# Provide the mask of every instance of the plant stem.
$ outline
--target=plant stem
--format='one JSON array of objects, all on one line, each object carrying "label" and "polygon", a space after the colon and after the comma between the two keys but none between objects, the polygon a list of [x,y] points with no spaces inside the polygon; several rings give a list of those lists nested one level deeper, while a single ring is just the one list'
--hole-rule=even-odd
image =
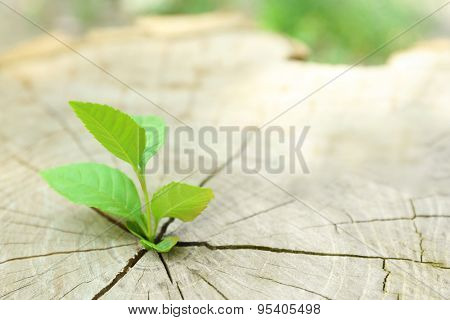
[{"label": "plant stem", "polygon": [[150,206],[150,201],[148,191],[144,174],[136,170],[137,171],[135,171],[138,177],[142,190],[144,194],[145,204],[146,210],[147,230],[147,235],[149,238],[149,240],[153,242],[155,233],[154,232],[152,225],[152,216]]},{"label": "plant stem", "polygon": [[153,231],[155,233],[153,233],[156,238],[158,225],[159,224],[159,220],[155,218],[154,228]]}]

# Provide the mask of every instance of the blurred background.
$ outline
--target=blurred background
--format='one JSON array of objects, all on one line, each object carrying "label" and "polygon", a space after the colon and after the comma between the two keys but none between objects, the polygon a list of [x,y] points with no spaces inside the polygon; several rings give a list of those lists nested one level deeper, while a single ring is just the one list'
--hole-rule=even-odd
[{"label": "blurred background", "polygon": [[[139,16],[178,14],[196,14],[214,11],[238,11],[243,13],[263,28],[284,34],[304,42],[311,50],[310,60],[325,63],[353,63],[410,26],[445,2],[440,0],[257,0],[99,0],[1,0],[48,30],[63,32],[73,35],[79,35],[94,27],[105,26],[116,26],[130,23]],[[450,33],[450,10],[443,10],[431,19],[427,20],[369,59],[365,60],[366,65],[383,63],[392,52],[407,47],[420,40],[446,36]],[[36,27],[0,4],[0,52],[42,33]]]}]

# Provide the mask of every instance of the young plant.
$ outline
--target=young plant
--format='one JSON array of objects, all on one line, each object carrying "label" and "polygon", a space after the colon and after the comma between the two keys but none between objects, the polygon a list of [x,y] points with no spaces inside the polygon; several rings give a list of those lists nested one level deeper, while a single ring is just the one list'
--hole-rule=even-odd
[{"label": "young plant", "polygon": [[94,163],[77,163],[49,169],[41,172],[42,176],[52,188],[72,202],[93,207],[120,219],[125,221],[126,226],[131,233],[140,239],[140,243],[148,250],[155,250],[159,252],[169,252],[179,239],[175,236],[164,237],[159,243],[155,243],[156,234],[160,220],[168,217],[180,219],[185,222],[194,220],[207,206],[214,195],[211,189],[199,187],[177,182],[171,182],[154,193],[151,200],[147,188],[145,177],[145,167],[150,158],[155,155],[164,143],[165,133],[165,123],[161,118],[154,116],[132,116],[106,105],[73,101],[69,101],[70,106],[95,138],[110,152],[115,156],[131,165],[136,175],[143,193],[144,205],[141,205],[141,201],[135,185],[131,179],[121,171],[102,164]]}]

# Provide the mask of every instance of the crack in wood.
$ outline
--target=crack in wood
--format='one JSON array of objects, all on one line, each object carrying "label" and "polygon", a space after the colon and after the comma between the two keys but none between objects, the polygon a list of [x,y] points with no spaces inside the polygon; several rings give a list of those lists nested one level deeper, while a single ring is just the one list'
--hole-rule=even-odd
[{"label": "crack in wood", "polygon": [[386,289],[388,277],[390,276],[391,272],[392,271],[387,270],[386,267],[386,259],[383,259],[382,262],[382,269],[386,272],[386,276],[384,277],[383,282],[382,289],[383,293],[388,293]]},{"label": "crack in wood", "polygon": [[310,293],[321,297],[327,300],[332,300],[332,299],[326,296],[308,289],[303,288],[298,286],[293,285],[284,283],[274,279],[269,278],[251,274],[249,274],[249,275],[259,279],[270,281],[281,285],[290,287],[294,288]]},{"label": "crack in wood", "polygon": [[35,172],[39,172],[40,170],[40,169],[34,166],[30,163],[20,157],[16,154],[11,154],[10,157],[11,158],[24,167],[30,170],[31,171]]},{"label": "crack in wood", "polygon": [[15,209],[2,206],[0,206],[0,210],[3,210],[7,212],[18,214],[29,217],[40,219],[48,221],[50,220],[49,218],[41,216],[39,216],[29,213],[25,212]]},{"label": "crack in wood", "polygon": [[226,224],[225,226],[233,225],[234,224],[253,218],[258,215],[266,213],[281,207],[283,207],[296,201],[297,200],[294,199],[287,201],[273,206],[269,208],[262,210],[240,219],[238,219]]},{"label": "crack in wood", "polygon": [[174,218],[170,218],[164,223],[160,230],[155,239],[155,243],[159,242],[167,231],[167,230],[171,223],[173,223],[175,219]]},{"label": "crack in wood", "polygon": [[[17,280],[7,285],[15,284],[13,283],[21,282],[25,280],[38,277],[44,274],[45,272],[42,273],[34,274],[30,276],[25,277]],[[69,271],[64,273],[52,279],[52,282],[54,282],[58,279],[66,275],[77,271],[81,269],[79,268],[76,269],[71,271]],[[30,270],[30,269],[20,270],[19,272]],[[54,299],[54,298],[55,297],[51,298]],[[30,268],[32,269],[34,268]]]},{"label": "crack in wood", "polygon": [[184,300],[185,300],[184,296],[181,289],[179,285],[179,283],[177,280],[176,284],[178,291],[183,301]]},{"label": "crack in wood", "polygon": [[80,267],[79,267],[75,269],[64,273],[52,279],[52,281],[55,281],[60,278],[66,275],[77,271],[80,270]]},{"label": "crack in wood", "polygon": [[258,293],[266,297],[268,298],[266,299],[272,299],[271,297],[264,292],[254,288],[248,286],[242,282],[237,280],[233,275],[224,271],[220,269],[216,269],[216,271],[226,275],[227,277],[227,281],[233,281],[239,285],[245,288]]},{"label": "crack in wood", "polygon": [[124,277],[131,268],[133,268],[136,263],[144,256],[147,251],[147,250],[143,248],[139,250],[138,250],[134,256],[130,258],[124,268],[117,274],[116,275],[108,285],[103,288],[96,294],[94,296],[91,300],[97,300],[99,299],[105,294],[118,282]]},{"label": "crack in wood", "polygon": [[[305,206],[310,209],[324,219],[336,226],[335,222],[329,219],[325,216],[318,210],[306,202],[302,200],[293,194],[274,182],[263,175],[257,171],[253,171],[257,174],[275,187],[279,189],[292,197]],[[352,238],[356,240],[364,245],[371,250],[377,252],[372,247],[360,239],[354,236],[350,233],[344,229],[340,229]],[[414,279],[419,281],[426,287],[430,289],[436,293],[443,298],[446,299],[446,298],[433,288],[426,283],[417,279],[407,271],[404,271],[408,274]],[[411,259],[404,260],[406,258],[391,258],[391,260],[401,260],[408,261],[417,262],[421,263],[422,262]],[[358,255],[357,257],[362,258],[364,257]],[[432,265],[434,263],[426,262]],[[365,259],[369,256],[364,256]],[[385,258],[383,257],[377,257],[380,258]]]},{"label": "crack in wood", "polygon": [[251,138],[247,137],[241,144],[241,145],[238,151],[227,159],[225,163],[224,163],[218,167],[210,174],[198,184],[200,185],[198,186],[202,187],[209,181],[214,177],[220,173],[222,171],[244,152]]},{"label": "crack in wood", "polygon": [[344,214],[348,217],[351,222],[354,223],[354,220],[350,213],[344,208],[342,210]]},{"label": "crack in wood", "polygon": [[1,297],[0,295],[0,299],[2,299],[6,297],[11,294],[21,290],[34,284],[35,282],[34,283],[33,281],[23,286],[8,292],[7,293],[2,295]]},{"label": "crack in wood", "polygon": [[450,215],[416,215],[416,218],[450,218]]},{"label": "crack in wood", "polygon": [[35,244],[35,242],[33,241],[31,242],[12,242],[0,243],[1,246],[18,245],[24,245]]},{"label": "crack in wood", "polygon": [[225,245],[212,245],[207,242],[203,241],[197,242],[178,242],[176,246],[179,247],[204,247],[210,250],[252,250],[268,252],[275,253],[298,254],[303,255],[320,256],[331,257],[343,257],[363,259],[379,259],[403,261],[418,263],[429,265],[433,267],[445,269],[450,267],[443,266],[439,263],[426,261],[427,262],[421,262],[423,261],[408,258],[375,256],[344,253],[320,252],[273,247],[258,245],[241,244]]},{"label": "crack in wood", "polygon": [[330,224],[315,225],[299,229],[301,230],[305,230],[309,229],[325,227],[334,226],[335,228],[338,226],[345,225],[360,224],[376,222],[380,222],[401,221],[411,221],[417,218],[449,218],[450,216],[442,215],[417,215],[413,217],[407,217],[385,218],[378,218],[366,220],[354,220],[350,222],[341,222]]},{"label": "crack in wood", "polygon": [[135,286],[137,287],[142,279],[145,273],[145,270],[143,270],[140,276],[136,282],[136,285]]},{"label": "crack in wood", "polygon": [[85,284],[91,283],[91,282],[95,280],[93,279],[89,281],[85,281],[78,284],[70,290],[66,292],[63,296],[62,296],[57,300],[61,300],[66,296],[82,285]]},{"label": "crack in wood", "polygon": [[167,275],[171,283],[173,284],[173,280],[168,266],[163,257],[161,253],[158,253],[159,258],[163,265]]},{"label": "crack in wood", "polygon": [[12,221],[14,222],[10,222],[10,224],[22,226],[26,226],[31,227],[43,229],[52,230],[64,233],[79,235],[86,236],[99,237],[96,235],[87,233],[83,233],[75,231],[62,229],[54,227],[49,226],[45,226],[36,224],[21,222],[16,222]]},{"label": "crack in wood", "polygon": [[0,265],[6,263],[13,261],[23,260],[37,258],[46,257],[56,255],[66,254],[81,253],[91,252],[98,251],[103,251],[121,247],[129,246],[137,244],[134,242],[130,243],[121,245],[113,246],[102,248],[96,248],[80,250],[59,251],[42,254],[36,255],[17,257],[11,258],[0,262]]},{"label": "crack in wood", "polygon": [[412,199],[409,200],[413,214],[412,220],[414,229],[416,234],[418,235],[419,239],[420,257],[420,261],[423,262],[424,249],[423,246],[423,239],[424,241],[423,235],[419,230],[415,218],[416,220],[417,215],[414,203]]},{"label": "crack in wood", "polygon": [[199,273],[197,272],[193,272],[193,270],[188,268],[190,271],[194,273],[199,277],[207,284],[212,288],[225,300],[229,300],[229,298],[214,285]]},{"label": "crack in wood", "polygon": [[[206,185],[206,183],[216,176],[221,172],[229,165],[233,162],[233,160],[240,156],[247,147],[250,138],[248,138],[244,140],[244,141],[241,145],[238,151],[233,155],[223,164],[215,169],[215,170],[199,183],[199,186],[202,187]],[[161,228],[155,240],[156,241],[160,241],[164,235],[167,231],[168,227],[176,220],[174,218],[170,218]]]},{"label": "crack in wood", "polygon": [[91,208],[91,209],[98,213],[101,216],[110,222],[126,232],[131,234],[130,232],[124,224],[120,221],[112,217],[106,213],[96,208],[92,207]]},{"label": "crack in wood", "polygon": [[30,275],[32,276],[27,276],[23,278],[18,279],[8,284],[9,285],[24,281],[25,280],[32,278],[33,278],[37,275]]}]

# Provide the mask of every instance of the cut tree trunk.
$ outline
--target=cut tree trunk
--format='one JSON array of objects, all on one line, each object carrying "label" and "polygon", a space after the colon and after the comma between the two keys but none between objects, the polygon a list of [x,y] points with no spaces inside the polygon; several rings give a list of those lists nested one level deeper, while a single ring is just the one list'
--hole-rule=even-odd
[{"label": "cut tree trunk", "polygon": [[[199,17],[151,18],[123,28],[99,30],[79,39],[43,37],[0,56],[1,120],[0,215],[0,297],[4,299],[427,299],[450,299],[450,195],[450,156],[449,105],[450,45],[445,41],[429,43],[395,55],[383,66],[327,65],[298,61],[308,53],[302,46],[280,36],[254,29],[234,15],[204,15]],[[158,114],[166,119],[170,128],[188,125],[197,133],[201,126],[277,126],[287,134],[296,127],[296,138],[304,127],[310,128],[301,149],[307,167],[274,173],[262,168],[257,174],[243,170],[243,153],[257,148],[257,139],[236,139],[230,144],[220,138],[216,146],[218,163],[210,162],[215,170],[209,173],[203,170],[158,172],[147,177],[152,190],[174,179],[207,186],[214,190],[216,197],[204,213],[192,223],[169,222],[165,234],[178,234],[182,242],[168,254],[147,253],[127,231],[90,208],[73,205],[50,189],[38,174],[39,170],[72,162],[95,161],[117,166],[129,173],[126,165],[111,157],[87,132],[68,107],[67,100],[82,100],[109,104],[134,114]],[[162,162],[190,164],[185,156],[169,152],[161,158]],[[278,145],[271,149],[271,155],[286,155],[291,147]],[[269,159],[264,155],[247,161],[265,164]]]}]

